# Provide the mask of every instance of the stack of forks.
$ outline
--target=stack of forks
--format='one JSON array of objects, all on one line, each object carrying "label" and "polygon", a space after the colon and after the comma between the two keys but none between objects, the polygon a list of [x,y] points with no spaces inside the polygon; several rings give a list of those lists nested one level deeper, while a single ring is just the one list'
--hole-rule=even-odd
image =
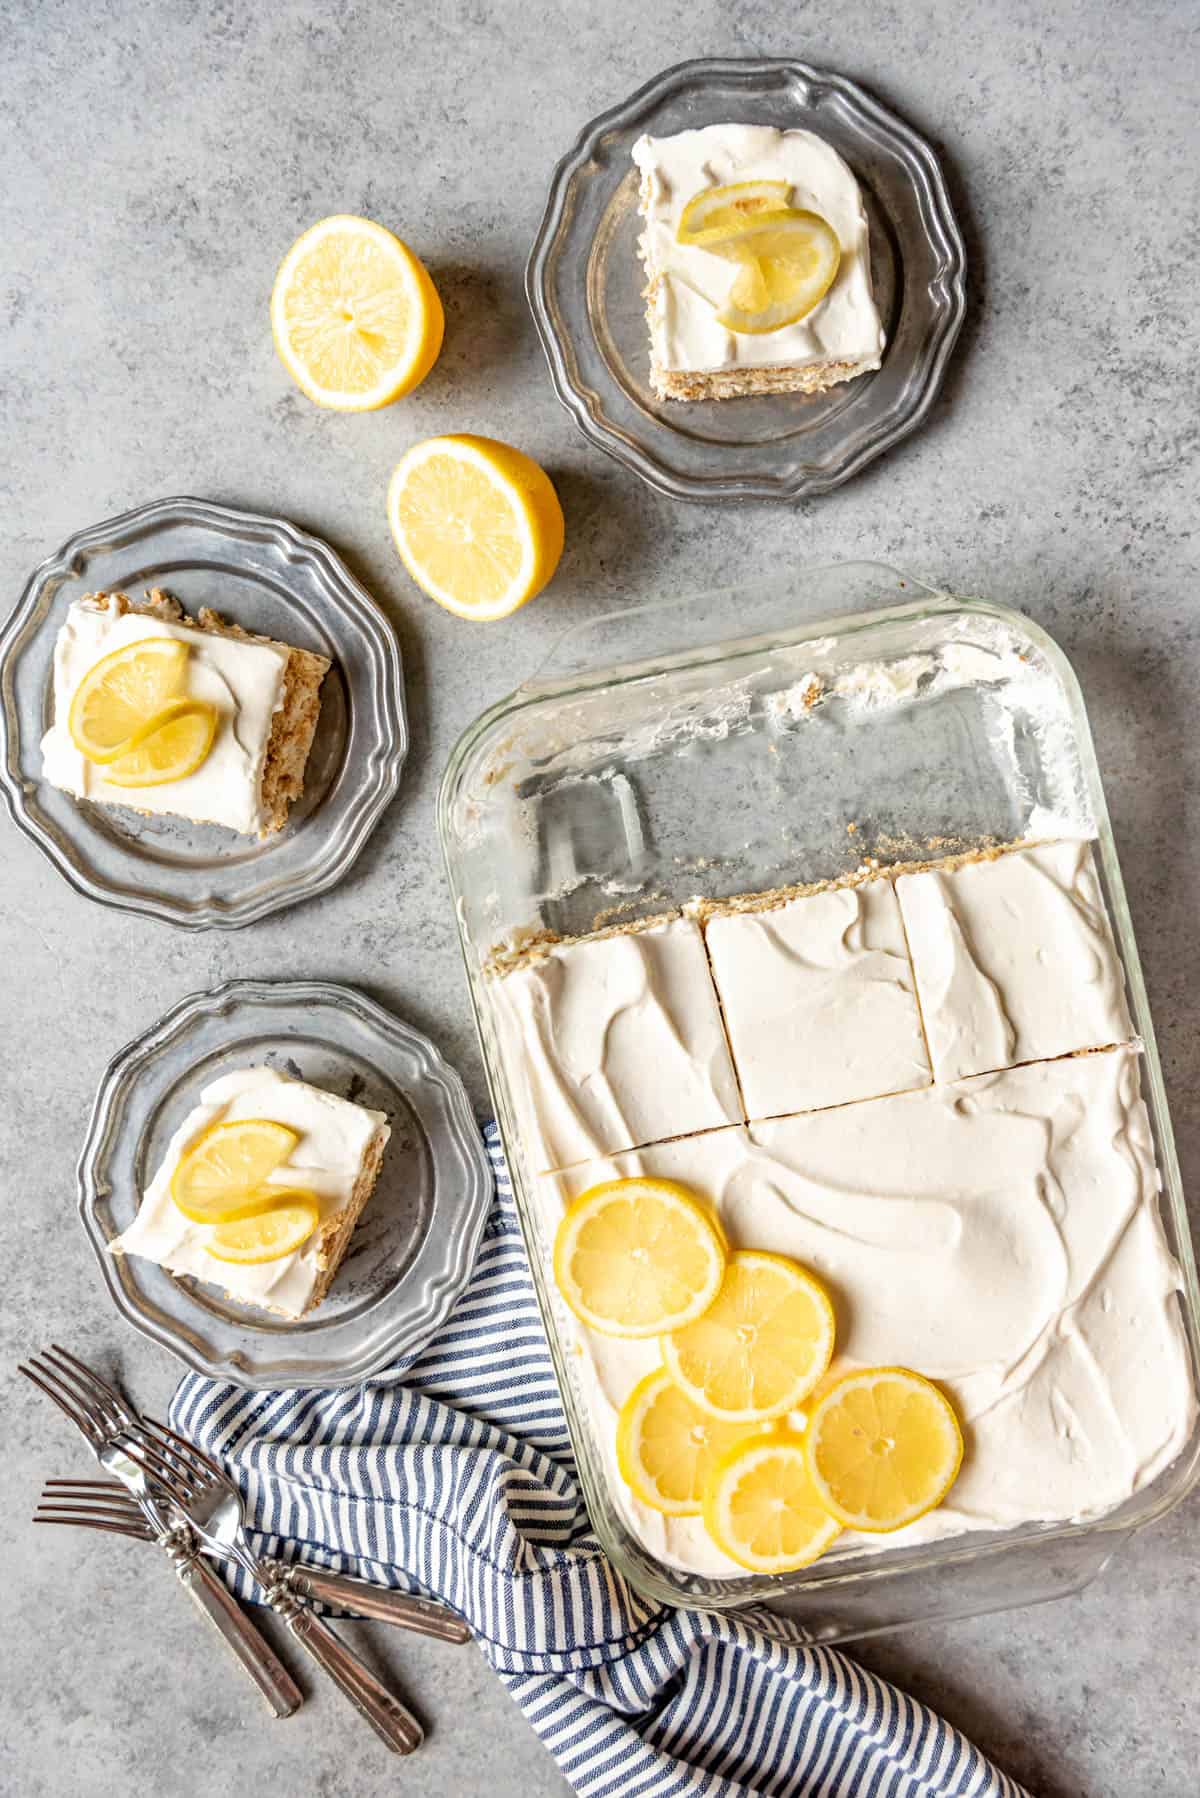
[{"label": "stack of forks", "polygon": [[57,1344],[18,1369],[76,1425],[110,1479],[92,1481],[57,1479],[47,1482],[34,1521],[102,1530],[159,1544],[198,1608],[218,1630],[278,1718],[298,1710],[303,1696],[279,1657],[209,1563],[210,1559],[240,1567],[261,1590],[264,1600],[394,1753],[409,1754],[423,1741],[423,1730],[414,1715],[371,1671],[313,1607],[315,1600],[452,1643],[469,1641],[468,1626],[447,1606],[341,1575],[256,1555],[245,1532],[241,1493],[222,1467],[174,1430],[141,1414],[109,1383]]}]

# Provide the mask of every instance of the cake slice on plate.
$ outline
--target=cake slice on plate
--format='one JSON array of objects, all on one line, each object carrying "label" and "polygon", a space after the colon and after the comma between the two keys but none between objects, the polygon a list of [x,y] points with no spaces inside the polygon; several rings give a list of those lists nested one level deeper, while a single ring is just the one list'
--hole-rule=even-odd
[{"label": "cake slice on plate", "polygon": [[250,634],[204,607],[194,620],[165,592],[155,588],[140,605],[121,592],[89,594],[72,604],[54,645],[54,720],[42,743],[44,776],[52,785],[92,802],[220,825],[240,834],[264,837],[280,830],[300,793],[320,710],[320,687],[330,663],[313,652]]},{"label": "cake slice on plate", "polygon": [[235,1301],[295,1319],[313,1310],[327,1294],[377,1180],[390,1131],[385,1115],[260,1065],[226,1074],[206,1087],[172,1139],[129,1228],[110,1245],[113,1253],[141,1255],[171,1271],[220,1287]]},{"label": "cake slice on plate", "polygon": [[645,295],[651,346],[651,385],[659,398],[689,401],[799,391],[812,394],[879,367],[886,340],[873,294],[868,223],[856,178],[836,150],[811,132],[724,122],[662,138],[640,137],[631,154],[641,174],[640,208],[644,224],[639,246],[647,277]]}]

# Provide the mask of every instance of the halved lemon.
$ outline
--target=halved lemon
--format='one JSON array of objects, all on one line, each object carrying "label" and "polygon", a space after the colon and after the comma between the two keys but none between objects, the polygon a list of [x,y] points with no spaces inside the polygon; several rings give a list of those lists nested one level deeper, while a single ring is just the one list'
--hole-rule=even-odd
[{"label": "halved lemon", "polygon": [[183,779],[195,771],[208,757],[219,722],[219,714],[215,706],[202,702],[183,701],[164,709],[134,746],[104,766],[104,778],[110,785],[133,788],[165,784]]},{"label": "halved lemon", "polygon": [[809,1272],[786,1257],[761,1251],[739,1251],[730,1255],[719,1291],[701,1316],[670,1334],[663,1333],[663,1360],[673,1379],[699,1409],[728,1421],[745,1423],[776,1418],[798,1407],[824,1374],[833,1353],[835,1329],[834,1314],[827,1292]]},{"label": "halved lemon", "polygon": [[270,1209],[240,1219],[219,1224],[205,1245],[207,1252],[220,1261],[253,1264],[276,1260],[292,1253],[312,1235],[319,1222],[319,1205],[315,1194],[304,1189],[279,1188]]},{"label": "halved lemon", "polygon": [[91,762],[102,765],[110,763],[129,750],[149,731],[164,708],[183,693],[189,650],[187,644],[168,637],[151,637],[131,642],[103,657],[89,668],[76,689],[69,708],[68,731],[76,748]]},{"label": "halved lemon", "polygon": [[817,1559],[841,1533],[841,1524],[821,1505],[805,1459],[802,1439],[785,1431],[746,1439],[718,1464],[705,1489],[703,1511],[706,1529],[718,1546],[737,1564],[757,1573],[776,1574],[802,1567]]},{"label": "halved lemon", "polygon": [[787,209],[791,188],[787,181],[753,180],[708,188],[695,195],[685,206],[676,229],[676,240],[681,244],[708,249],[717,248],[769,216]]},{"label": "halved lemon", "polygon": [[618,1416],[616,1443],[619,1470],[635,1495],[652,1508],[668,1515],[693,1515],[701,1513],[705,1488],[717,1464],[748,1434],[746,1424],[726,1424],[698,1410],[673,1382],[665,1369],[657,1369],[644,1377],[632,1390]]},{"label": "halved lemon", "polygon": [[806,1455],[815,1490],[826,1509],[846,1527],[873,1533],[888,1533],[916,1520],[941,1502],[958,1474],[963,1454],[962,1434],[953,1408],[937,1386],[908,1369],[891,1367],[863,1370],[846,1376],[831,1387],[809,1413],[804,1439]]},{"label": "halved lemon", "polygon": [[430,597],[458,616],[481,621],[506,617],[542,590],[556,569],[564,543],[564,519],[557,495],[546,473],[524,453],[499,441],[467,433],[430,439],[411,447],[395,469],[388,490],[389,521],[396,547],[411,576]]},{"label": "halved lemon", "polygon": [[377,223],[352,215],[334,215],[315,224],[294,243],[279,268],[271,298],[271,320],[276,350],[293,378],[310,399],[327,408],[347,411],[377,409],[414,389],[435,364],[442,342],[445,322],[440,298],[424,265],[404,243]]},{"label": "halved lemon", "polygon": [[727,329],[738,334],[766,334],[803,319],[823,300],[837,274],[841,255],[838,238],[826,221],[814,213],[789,209],[740,234],[730,247],[736,249],[737,259],[743,264],[716,319]]},{"label": "halved lemon", "polygon": [[683,1186],[670,1181],[641,1177],[600,1184],[581,1194],[566,1211],[557,1231],[554,1252],[554,1274],[565,1301],[580,1319],[601,1333],[628,1338],[649,1338],[691,1322],[705,1311],[720,1287],[725,1264],[725,1245],[719,1229],[698,1198]]},{"label": "halved lemon", "polygon": [[271,1119],[249,1119],[213,1124],[200,1136],[176,1167],[171,1179],[171,1197],[178,1208],[191,1220],[209,1225],[233,1220],[258,1207],[259,1189],[277,1167],[286,1161],[300,1140],[297,1132]]}]

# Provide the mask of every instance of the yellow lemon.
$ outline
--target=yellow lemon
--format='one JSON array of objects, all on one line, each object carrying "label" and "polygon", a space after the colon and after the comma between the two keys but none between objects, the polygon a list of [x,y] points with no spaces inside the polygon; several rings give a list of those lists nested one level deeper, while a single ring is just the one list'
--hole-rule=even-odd
[{"label": "yellow lemon", "polygon": [[833,1353],[835,1326],[831,1301],[821,1284],[801,1266],[783,1256],[757,1251],[739,1251],[729,1257],[719,1292],[700,1317],[663,1338],[663,1360],[675,1382],[701,1410],[729,1421],[746,1423],[779,1417],[799,1406],[824,1373]]},{"label": "yellow lemon", "polygon": [[293,378],[310,399],[327,408],[349,411],[377,409],[411,391],[425,378],[437,359],[443,339],[444,317],[441,302],[426,268],[407,246],[383,227],[359,216],[334,215],[314,225],[290,248],[277,274],[271,298],[271,320],[276,350]]},{"label": "yellow lemon", "polygon": [[434,438],[412,446],[393,472],[388,495],[389,520],[396,547],[411,576],[430,597],[457,616],[483,621],[506,617],[542,590],[556,569],[564,543],[564,518],[555,489],[543,470],[519,450],[490,438],[461,434]]},{"label": "yellow lemon", "polygon": [[163,709],[182,695],[189,651],[186,644],[167,637],[150,637],[129,643],[101,658],[87,671],[72,697],[68,719],[68,730],[77,749],[91,762],[103,765],[112,762],[134,746],[153,726]]},{"label": "yellow lemon", "polygon": [[705,1488],[718,1462],[748,1434],[746,1424],[727,1424],[702,1412],[676,1387],[665,1369],[659,1368],[644,1377],[631,1392],[618,1416],[616,1444],[620,1472],[636,1496],[655,1510],[670,1515],[692,1515],[701,1513]]},{"label": "yellow lemon", "polygon": [[807,1461],[820,1502],[843,1526],[866,1532],[890,1532],[916,1520],[942,1501],[959,1472],[963,1451],[961,1431],[952,1406],[936,1386],[911,1370],[894,1367],[862,1370],[846,1376],[829,1389],[809,1413],[804,1439]]},{"label": "yellow lemon", "polygon": [[315,1195],[307,1190],[278,1188],[271,1208],[240,1219],[218,1224],[205,1246],[210,1254],[219,1261],[254,1264],[277,1260],[295,1251],[311,1236],[319,1221],[319,1205]]},{"label": "yellow lemon", "polygon": [[686,204],[676,230],[676,240],[681,244],[714,250],[771,215],[786,210],[791,188],[786,181],[754,180],[722,185],[702,190]]},{"label": "yellow lemon", "polygon": [[177,1166],[171,1178],[171,1197],[178,1208],[193,1221],[207,1224],[233,1220],[259,1207],[259,1190],[272,1172],[290,1157],[300,1138],[297,1132],[270,1119],[247,1119],[215,1124],[203,1132]]},{"label": "yellow lemon", "polygon": [[824,1508],[815,1490],[800,1437],[780,1431],[744,1440],[717,1465],[705,1489],[703,1511],[706,1529],[718,1546],[740,1566],[759,1573],[778,1574],[806,1566],[822,1554],[841,1533],[841,1525]]},{"label": "yellow lemon", "polygon": [[725,1246],[719,1230],[699,1200],[684,1187],[666,1180],[634,1178],[594,1186],[576,1199],[564,1215],[555,1238],[554,1267],[557,1283],[568,1305],[581,1320],[602,1333],[629,1338],[650,1338],[700,1317],[720,1288],[725,1261]]},{"label": "yellow lemon", "polygon": [[734,334],[767,334],[803,319],[821,302],[835,278],[840,264],[840,244],[830,225],[816,214],[789,209],[738,235],[726,248],[743,264],[716,319]]},{"label": "yellow lemon", "polygon": [[104,767],[104,778],[113,786],[135,788],[164,784],[182,779],[196,770],[208,756],[219,722],[219,714],[214,706],[203,702],[183,701],[167,708],[155,718],[136,744]]}]

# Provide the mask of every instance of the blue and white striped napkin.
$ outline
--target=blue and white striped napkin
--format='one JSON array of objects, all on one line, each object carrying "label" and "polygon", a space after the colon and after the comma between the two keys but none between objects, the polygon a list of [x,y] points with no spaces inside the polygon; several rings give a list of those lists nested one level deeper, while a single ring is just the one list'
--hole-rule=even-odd
[{"label": "blue and white striped napkin", "polygon": [[438,1338],[410,1362],[351,1390],[254,1393],[188,1375],[171,1403],[172,1424],[222,1459],[243,1486],[260,1550],[444,1598],[468,1619],[482,1649],[581,1798],[767,1798],[1028,1798],[943,1719],[837,1652],[788,1641],[786,1623],[769,1616],[716,1616],[654,1607],[634,1593],[606,1562],[586,1517],[497,1131],[485,1132],[498,1190],[473,1277]]}]

